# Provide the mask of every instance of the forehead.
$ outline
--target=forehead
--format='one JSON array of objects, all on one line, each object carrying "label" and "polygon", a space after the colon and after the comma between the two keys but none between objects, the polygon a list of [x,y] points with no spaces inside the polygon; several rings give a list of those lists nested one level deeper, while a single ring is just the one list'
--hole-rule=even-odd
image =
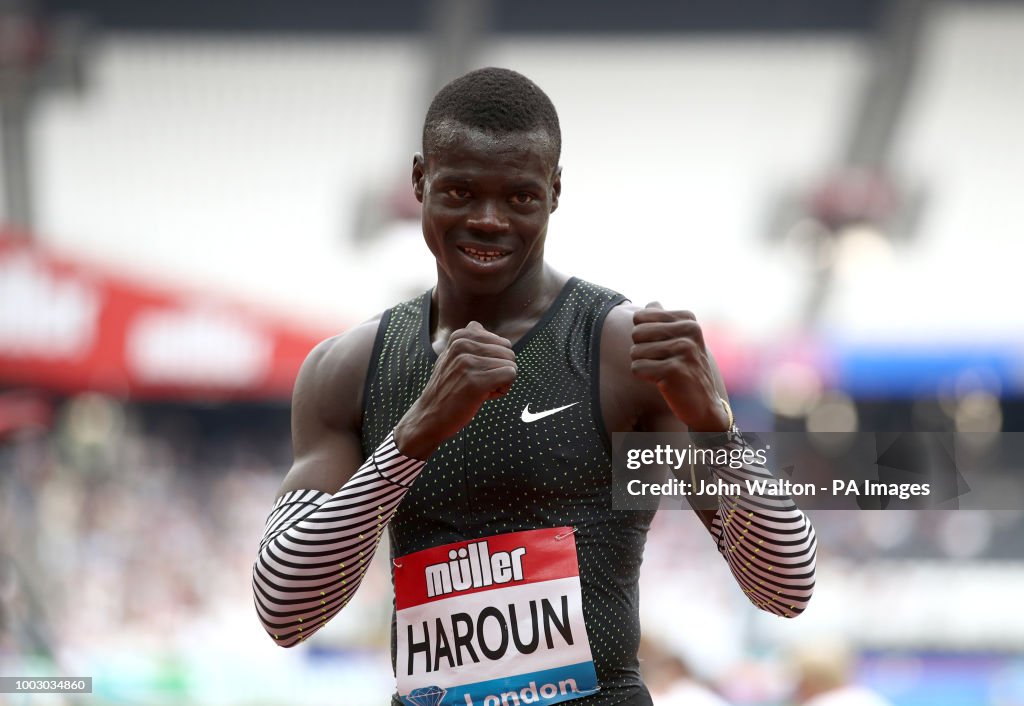
[{"label": "forehead", "polygon": [[550,136],[543,130],[498,134],[452,122],[446,122],[436,126],[432,148],[425,157],[427,170],[435,175],[459,172],[530,175],[548,177],[555,167],[554,150]]}]

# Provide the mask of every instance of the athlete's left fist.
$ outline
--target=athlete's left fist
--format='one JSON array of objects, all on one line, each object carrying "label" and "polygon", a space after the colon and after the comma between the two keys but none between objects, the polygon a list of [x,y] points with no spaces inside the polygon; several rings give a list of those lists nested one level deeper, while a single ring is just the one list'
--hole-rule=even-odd
[{"label": "athlete's left fist", "polygon": [[693,431],[704,432],[726,431],[730,420],[715,383],[715,377],[700,326],[690,311],[665,311],[657,301],[634,313],[633,322],[631,356],[631,370],[635,376],[656,384],[662,396],[675,416]]}]

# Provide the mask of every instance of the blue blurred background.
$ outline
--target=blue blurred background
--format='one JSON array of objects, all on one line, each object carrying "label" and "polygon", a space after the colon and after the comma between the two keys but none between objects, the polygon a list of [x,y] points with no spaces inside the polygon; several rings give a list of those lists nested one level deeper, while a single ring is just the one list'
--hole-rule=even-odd
[{"label": "blue blurred background", "polygon": [[[383,551],[351,606],[306,644],[289,652],[273,646],[256,622],[248,576],[272,499],[290,461],[288,399],[297,366],[314,343],[432,285],[434,264],[421,239],[409,173],[425,107],[443,82],[477,66],[502,65],[529,75],[552,97],[563,129],[563,195],[549,229],[547,255],[556,268],[619,290],[635,301],[695,310],[726,378],[741,427],[753,430],[893,430],[1024,431],[1024,318],[1020,282],[1024,245],[1024,3],[1012,2],[896,0],[630,2],[458,0],[129,3],[117,0],[0,1],[0,150],[4,207],[0,237],[0,675],[94,676],[94,694],[86,697],[0,695],[0,704],[376,705],[393,689],[386,643],[392,594]],[[896,706],[1024,705],[1024,504],[1016,511],[812,512],[820,536],[818,593],[799,621],[781,621],[751,609],[691,513],[661,513],[651,531],[642,579],[645,667],[659,706],[726,702],[746,706],[877,704],[861,687]],[[836,697],[802,695],[816,681]]]}]

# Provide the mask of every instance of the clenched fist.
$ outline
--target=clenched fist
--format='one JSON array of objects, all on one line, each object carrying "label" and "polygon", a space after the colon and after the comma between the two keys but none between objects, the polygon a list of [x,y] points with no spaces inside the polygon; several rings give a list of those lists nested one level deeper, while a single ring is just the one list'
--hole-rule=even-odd
[{"label": "clenched fist", "polygon": [[631,354],[631,368],[634,375],[655,384],[675,416],[693,431],[704,432],[724,431],[728,428],[729,417],[715,384],[715,378],[705,345],[702,330],[690,311],[666,311],[656,302],[634,313]]},{"label": "clenched fist", "polygon": [[473,418],[485,401],[502,396],[508,392],[516,378],[517,370],[515,356],[510,341],[488,331],[478,322],[472,321],[464,328],[454,331],[434,366],[432,374],[421,395],[403,417],[395,429],[395,443],[405,455],[425,460],[446,440],[456,434]]}]

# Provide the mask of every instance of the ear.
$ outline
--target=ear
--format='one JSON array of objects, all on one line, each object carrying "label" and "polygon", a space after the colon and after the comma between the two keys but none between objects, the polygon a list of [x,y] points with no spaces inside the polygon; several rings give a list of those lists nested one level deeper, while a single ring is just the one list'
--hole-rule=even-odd
[{"label": "ear", "polygon": [[425,171],[425,162],[422,153],[415,153],[413,158],[412,179],[412,183],[416,199],[421,203],[423,202],[424,193]]},{"label": "ear", "polygon": [[562,167],[560,166],[556,166],[552,182],[552,198],[550,211],[553,212],[557,209],[559,201],[561,189],[561,179]]}]

